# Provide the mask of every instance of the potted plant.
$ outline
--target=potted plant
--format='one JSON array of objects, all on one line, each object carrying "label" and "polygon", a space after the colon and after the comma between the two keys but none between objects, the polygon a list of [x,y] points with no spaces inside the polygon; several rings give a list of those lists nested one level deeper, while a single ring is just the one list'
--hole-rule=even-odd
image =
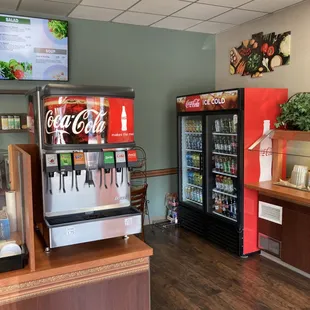
[{"label": "potted plant", "polygon": [[290,130],[310,131],[310,93],[302,92],[303,93],[298,93],[294,95],[284,104],[280,104],[281,112],[277,118],[277,122],[275,124],[275,128],[282,128]]}]

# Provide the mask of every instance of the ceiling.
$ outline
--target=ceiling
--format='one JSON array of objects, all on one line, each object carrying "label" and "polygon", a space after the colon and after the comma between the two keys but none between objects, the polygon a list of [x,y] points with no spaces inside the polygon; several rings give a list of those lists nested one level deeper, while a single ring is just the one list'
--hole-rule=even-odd
[{"label": "ceiling", "polygon": [[37,15],[42,14],[56,15],[58,16],[93,20],[108,21],[116,23],[130,24],[160,28],[215,34],[282,9],[301,2],[305,0],[192,0],[0,0],[0,12],[12,11],[21,14],[21,12],[30,12]]}]

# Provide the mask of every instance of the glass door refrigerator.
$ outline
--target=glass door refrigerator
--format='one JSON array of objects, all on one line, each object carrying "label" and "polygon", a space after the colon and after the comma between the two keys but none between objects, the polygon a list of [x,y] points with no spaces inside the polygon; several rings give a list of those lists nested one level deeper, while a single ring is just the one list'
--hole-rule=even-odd
[{"label": "glass door refrigerator", "polygon": [[178,136],[179,196],[179,221],[181,226],[205,237],[211,241],[242,257],[258,251],[257,240],[257,208],[258,201],[257,192],[243,188],[245,183],[270,180],[272,167],[268,164],[272,158],[266,158],[266,154],[273,155],[265,149],[260,152],[250,152],[246,149],[267,130],[272,128],[279,111],[279,104],[284,103],[287,99],[288,94],[287,89],[251,89],[247,88],[204,93],[177,97],[178,125]]}]

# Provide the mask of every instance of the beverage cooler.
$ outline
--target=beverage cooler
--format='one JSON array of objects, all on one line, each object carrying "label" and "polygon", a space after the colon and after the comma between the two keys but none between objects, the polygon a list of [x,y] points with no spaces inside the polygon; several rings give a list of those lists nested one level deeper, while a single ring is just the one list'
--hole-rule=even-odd
[{"label": "beverage cooler", "polygon": [[271,129],[279,112],[279,105],[286,102],[288,95],[287,89],[254,89],[246,88],[204,93],[177,97],[178,125],[178,158],[179,174],[178,178],[180,206],[179,211],[179,221],[181,226],[205,237],[211,241],[241,256],[245,256],[258,251],[257,233],[258,201],[257,192],[243,188],[245,183],[271,180],[271,154],[270,143],[266,142],[260,152],[250,152],[246,149],[264,133]]},{"label": "beverage cooler", "polygon": [[34,105],[35,119],[35,136],[40,152],[42,183],[37,185],[42,187],[43,225],[42,235],[47,249],[104,239],[140,233],[142,226],[142,214],[130,205],[130,172],[137,164],[137,153],[132,149],[135,145],[134,140],[134,92],[132,88],[113,87],[79,86],[55,84],[49,84],[30,93],[28,102]]}]

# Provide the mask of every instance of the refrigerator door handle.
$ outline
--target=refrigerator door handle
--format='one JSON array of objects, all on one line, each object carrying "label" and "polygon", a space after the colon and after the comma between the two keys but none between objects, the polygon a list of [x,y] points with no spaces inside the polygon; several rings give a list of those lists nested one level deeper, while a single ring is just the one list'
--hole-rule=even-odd
[{"label": "refrigerator door handle", "polygon": [[203,171],[202,166],[202,155],[200,152],[199,157],[199,172],[201,176],[202,174],[202,169]]}]

